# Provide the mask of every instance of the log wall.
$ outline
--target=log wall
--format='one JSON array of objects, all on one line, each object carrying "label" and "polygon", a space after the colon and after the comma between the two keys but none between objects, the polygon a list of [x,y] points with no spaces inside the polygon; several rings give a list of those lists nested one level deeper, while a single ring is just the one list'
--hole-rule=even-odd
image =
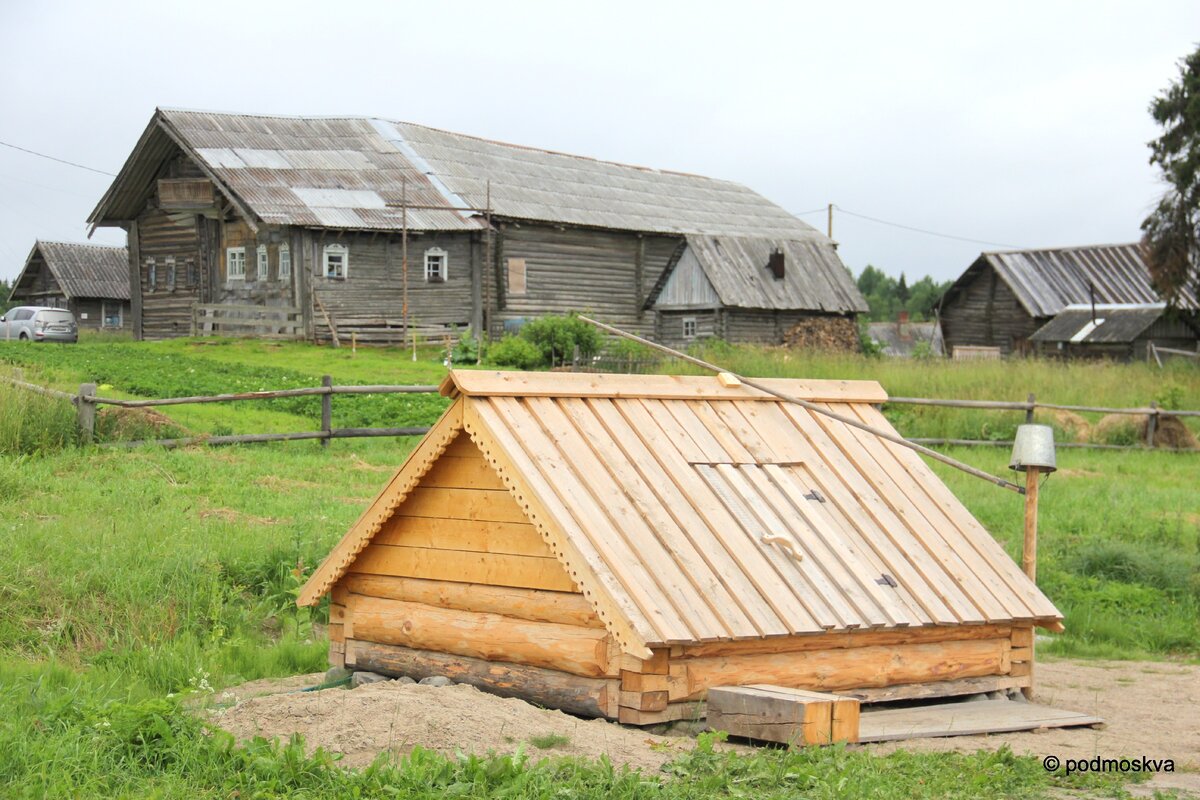
[{"label": "log wall", "polygon": [[964,275],[961,288],[940,308],[940,317],[947,354],[952,355],[954,346],[974,346],[998,347],[1003,355],[1029,353],[1029,338],[1046,320],[1032,318],[1019,302],[1010,288],[989,265],[977,262]]}]

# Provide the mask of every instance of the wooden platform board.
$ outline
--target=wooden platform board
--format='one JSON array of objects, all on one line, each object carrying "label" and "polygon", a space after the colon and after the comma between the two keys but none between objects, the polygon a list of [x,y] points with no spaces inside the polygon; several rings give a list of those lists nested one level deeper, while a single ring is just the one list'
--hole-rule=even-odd
[{"label": "wooden platform board", "polygon": [[1007,699],[982,700],[873,710],[864,707],[860,716],[859,742],[872,742],[1009,732],[1046,728],[1088,726],[1104,723],[1102,718],[1027,702]]}]

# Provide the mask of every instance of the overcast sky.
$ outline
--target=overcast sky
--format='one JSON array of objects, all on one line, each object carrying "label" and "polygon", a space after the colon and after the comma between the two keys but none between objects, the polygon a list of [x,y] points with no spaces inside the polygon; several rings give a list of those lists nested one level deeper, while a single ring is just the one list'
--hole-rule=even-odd
[{"label": "overcast sky", "polygon": [[[1157,135],[1146,106],[1177,74],[1176,62],[1200,40],[1200,2],[874,3],[627,3],[180,2],[118,3],[0,0],[0,141],[116,173],[158,105],[249,113],[374,115],[615,161],[697,173],[744,183],[823,230],[826,203],[837,203],[833,233],[845,262],[856,274],[869,262],[894,275],[955,277],[981,250],[1134,241],[1141,221],[1161,191],[1144,143]],[[16,277],[35,239],[84,240],[85,219],[109,184],[109,177],[0,148],[0,278]],[[963,242],[912,232],[851,216],[849,212],[993,244]],[[123,244],[124,232],[101,229],[94,240]]]}]

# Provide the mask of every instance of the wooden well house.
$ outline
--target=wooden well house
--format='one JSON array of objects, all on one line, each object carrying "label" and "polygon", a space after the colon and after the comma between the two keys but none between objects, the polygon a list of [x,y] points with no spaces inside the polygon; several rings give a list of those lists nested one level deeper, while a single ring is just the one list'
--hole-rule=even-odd
[{"label": "wooden well house", "polygon": [[[914,452],[732,381],[698,377],[453,371],[441,390],[455,401],[306,584],[298,602],[309,606],[331,593],[331,662],[358,669],[419,678],[439,674],[497,693],[580,714],[646,724],[701,715],[709,688],[763,683],[870,699],[928,697],[1015,689],[1032,685],[1034,626],[1059,627],[1061,614]],[[887,396],[875,381],[776,380],[771,387],[891,431],[877,407]]]}]

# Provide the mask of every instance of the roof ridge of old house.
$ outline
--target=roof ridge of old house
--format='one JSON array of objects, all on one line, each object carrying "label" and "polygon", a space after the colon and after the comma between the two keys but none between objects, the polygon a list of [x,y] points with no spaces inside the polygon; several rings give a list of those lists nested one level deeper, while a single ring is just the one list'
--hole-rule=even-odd
[{"label": "roof ridge of old house", "polygon": [[981,255],[985,256],[1030,253],[1045,253],[1069,251],[1079,251],[1105,249],[1133,247],[1141,246],[1139,242],[1121,242],[1117,243],[1090,244],[1065,246],[1019,248],[1011,249],[982,251]]}]

